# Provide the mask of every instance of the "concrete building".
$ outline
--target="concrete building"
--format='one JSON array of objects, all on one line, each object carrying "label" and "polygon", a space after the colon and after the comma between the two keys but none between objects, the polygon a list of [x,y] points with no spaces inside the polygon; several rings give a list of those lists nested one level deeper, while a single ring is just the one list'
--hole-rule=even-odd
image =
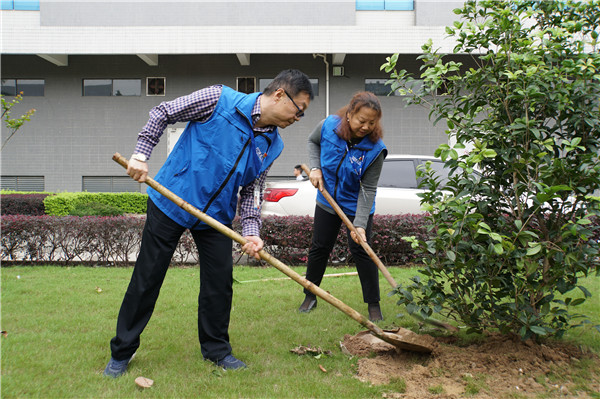
[{"label": "concrete building", "polygon": [[[221,83],[242,91],[259,91],[282,69],[297,68],[305,72],[314,82],[316,96],[303,119],[281,132],[287,148],[271,170],[270,178],[292,177],[293,165],[307,161],[306,139],[317,123],[346,104],[354,92],[367,89],[377,92],[383,105],[384,140],[391,153],[432,154],[439,144],[447,141],[443,123],[434,128],[428,118],[428,110],[415,107],[406,108],[402,96],[388,96],[387,77],[379,68],[392,53],[401,53],[399,66],[418,74],[420,64],[417,59],[422,45],[430,38],[442,52],[451,53],[455,44],[446,37],[445,28],[455,20],[452,9],[462,6],[462,2],[438,0],[363,1],[357,0],[210,1],[206,0],[112,0],[96,1],[74,0],[2,0],[1,23],[1,67],[2,91],[8,102],[15,93],[24,91],[24,99],[12,112],[13,118],[34,107],[35,114],[4,147],[1,154],[2,188],[59,191],[146,191],[131,179],[110,157],[117,151],[129,158],[133,150],[138,133],[147,121],[149,110],[154,106],[212,84]],[[149,163],[151,176],[156,173],[185,124],[176,124],[166,130]],[[2,143],[10,133],[2,123]]]}]

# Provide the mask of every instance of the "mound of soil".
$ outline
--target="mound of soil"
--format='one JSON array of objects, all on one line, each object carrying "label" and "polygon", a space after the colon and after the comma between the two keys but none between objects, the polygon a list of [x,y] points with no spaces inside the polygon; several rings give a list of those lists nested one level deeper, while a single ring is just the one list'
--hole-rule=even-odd
[{"label": "mound of soil", "polygon": [[[553,342],[542,344],[501,335],[490,335],[482,342],[462,347],[458,345],[453,337],[435,338],[434,350],[430,355],[398,349],[364,331],[354,336],[346,335],[341,345],[345,353],[359,357],[357,379],[377,385],[384,384],[394,388],[399,380],[403,380],[406,387],[404,392],[394,392],[392,388],[384,397],[409,399],[442,398],[449,399],[471,397],[488,399],[506,397],[532,398],[542,393],[548,397],[591,398],[584,392],[580,391],[575,394],[574,383],[571,378],[571,372],[582,359],[590,359],[593,363],[588,370],[600,370],[600,361],[597,356],[565,343]],[[586,380],[587,388],[600,393],[600,377],[596,371],[592,377]],[[547,378],[550,372],[561,376],[561,381],[557,383],[554,378]],[[423,335],[424,342],[431,343],[432,336]]]}]

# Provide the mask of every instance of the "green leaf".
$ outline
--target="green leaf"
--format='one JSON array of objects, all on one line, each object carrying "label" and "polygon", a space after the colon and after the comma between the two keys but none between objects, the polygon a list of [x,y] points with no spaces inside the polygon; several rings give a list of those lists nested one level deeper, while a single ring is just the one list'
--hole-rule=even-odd
[{"label": "green leaf", "polygon": [[445,252],[449,260],[453,262],[456,260],[456,255],[453,251],[449,250]]},{"label": "green leaf", "polygon": [[494,245],[494,252],[499,255],[503,254],[504,250],[502,244],[498,243]]},{"label": "green leaf", "polygon": [[588,298],[592,297],[592,295],[588,289],[586,287],[582,286],[578,286],[578,287],[583,293],[586,298]]},{"label": "green leaf", "polygon": [[585,298],[576,298],[578,299],[574,299],[571,303],[570,306],[577,306],[585,302]]},{"label": "green leaf", "polygon": [[538,326],[530,326],[529,329],[531,331],[535,334],[540,336],[544,336],[547,335],[547,331],[544,327]]},{"label": "green leaf", "polygon": [[514,222],[515,226],[520,230],[522,227],[522,221],[517,219]]},{"label": "green leaf", "polygon": [[[527,256],[531,256],[537,254],[541,251],[542,247],[540,244],[538,244],[533,246],[527,250]],[[531,242],[530,245],[532,244]]]}]

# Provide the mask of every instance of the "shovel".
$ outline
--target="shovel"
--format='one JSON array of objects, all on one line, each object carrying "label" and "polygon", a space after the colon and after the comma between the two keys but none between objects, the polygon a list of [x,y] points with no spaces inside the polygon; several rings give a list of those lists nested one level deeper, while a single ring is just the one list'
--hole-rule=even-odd
[{"label": "shovel", "polygon": [[[407,330],[402,335],[384,331],[361,314],[324,290],[315,285],[263,250],[257,252],[261,258],[310,291],[325,301],[329,303],[365,327],[375,336],[401,349],[427,353],[431,353],[433,349],[433,342],[420,343],[419,335]],[[216,230],[235,241],[243,245],[248,241],[244,237],[196,208],[179,197],[150,177],[146,177],[146,184],[173,202],[181,208]],[[126,169],[128,165],[128,160],[116,152],[111,158]]]},{"label": "shovel", "polygon": [[[397,288],[397,284],[385,266],[378,257],[367,242],[362,239],[356,228],[326,189],[323,186],[322,194],[326,199],[351,232],[354,232],[357,237],[360,244],[365,251],[377,266],[393,289]],[[458,331],[458,328],[449,324],[432,319],[418,318],[422,321],[451,331]],[[305,173],[310,177],[310,169],[303,163],[302,168]]]}]

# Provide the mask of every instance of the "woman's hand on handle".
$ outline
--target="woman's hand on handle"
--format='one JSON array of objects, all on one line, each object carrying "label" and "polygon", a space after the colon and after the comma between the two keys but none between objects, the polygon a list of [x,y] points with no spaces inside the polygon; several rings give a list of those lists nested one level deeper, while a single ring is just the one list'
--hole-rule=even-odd
[{"label": "woman's hand on handle", "polygon": [[[357,227],[356,230],[360,236],[363,242],[367,242],[365,229],[361,227]],[[359,240],[357,235],[356,235],[355,231],[351,231],[351,236],[354,241],[358,244],[360,244],[361,241]]]},{"label": "woman's hand on handle", "polygon": [[323,177],[321,169],[315,169],[310,171],[309,178],[310,182],[314,185],[313,186],[317,188],[321,191],[323,191],[324,185]]}]

